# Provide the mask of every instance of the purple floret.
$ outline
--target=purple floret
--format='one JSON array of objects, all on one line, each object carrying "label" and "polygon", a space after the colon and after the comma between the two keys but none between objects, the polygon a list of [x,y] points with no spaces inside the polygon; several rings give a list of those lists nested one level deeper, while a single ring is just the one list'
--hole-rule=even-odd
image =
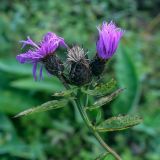
[{"label": "purple floret", "polygon": [[108,22],[103,22],[102,26],[100,27],[98,27],[99,35],[98,40],[96,45],[97,49],[98,57],[103,59],[106,60],[112,57],[116,50],[118,46],[120,40],[124,33],[125,32],[121,29],[116,27],[116,26],[113,22],[107,23]]},{"label": "purple floret", "polygon": [[[19,42],[22,43],[22,48],[23,48],[27,45],[31,46],[31,50],[30,48],[27,52],[17,55],[16,59],[21,63],[32,63],[33,65],[33,75],[35,80],[37,79],[36,76],[37,64],[38,62],[42,62],[43,59],[47,56],[55,53],[56,49],[58,49],[60,46],[67,47],[66,43],[65,43],[64,39],[58,36],[55,33],[49,32],[46,34],[45,34],[41,42],[37,43],[33,42],[32,39],[29,38],[31,37],[27,37],[27,40],[23,40]],[[40,79],[42,78],[42,74],[43,64],[41,64],[40,73],[39,72]]]}]

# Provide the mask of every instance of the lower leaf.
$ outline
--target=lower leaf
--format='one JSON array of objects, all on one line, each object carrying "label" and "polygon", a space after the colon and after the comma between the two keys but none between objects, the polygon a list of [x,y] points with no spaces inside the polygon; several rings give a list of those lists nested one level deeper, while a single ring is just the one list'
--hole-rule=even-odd
[{"label": "lower leaf", "polygon": [[99,124],[96,128],[97,131],[100,132],[114,131],[128,129],[126,128],[132,127],[142,122],[142,118],[140,116],[136,115],[129,115],[121,116],[121,115],[119,116],[110,118]]},{"label": "lower leaf", "polygon": [[66,106],[66,105],[68,101],[69,100],[63,99],[61,100],[55,100],[49,101],[37,107],[31,108],[19,113],[19,114],[16,115],[15,118],[18,117],[27,115],[39,112],[43,112],[48,110],[60,108]]}]

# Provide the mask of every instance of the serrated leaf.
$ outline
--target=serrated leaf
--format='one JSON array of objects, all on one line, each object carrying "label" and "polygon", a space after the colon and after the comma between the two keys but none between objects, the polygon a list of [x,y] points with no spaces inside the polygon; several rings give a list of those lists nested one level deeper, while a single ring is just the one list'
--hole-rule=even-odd
[{"label": "serrated leaf", "polygon": [[118,89],[109,95],[101,98],[95,102],[92,106],[88,107],[86,107],[86,109],[91,110],[97,109],[98,108],[106,104],[111,101],[119,95],[124,89]]},{"label": "serrated leaf", "polygon": [[68,101],[69,100],[62,99],[64,100],[55,100],[49,101],[37,107],[31,108],[19,113],[19,114],[16,115],[15,118],[18,117],[27,115],[39,112],[43,112],[48,110],[61,108],[66,106],[66,105]]},{"label": "serrated leaf", "polygon": [[99,100],[94,103],[94,105],[101,106],[111,101],[123,91],[125,89],[119,89],[117,90],[108,96],[103,97],[99,99]]},{"label": "serrated leaf", "polygon": [[99,84],[96,86],[95,87],[92,91],[91,89],[86,90],[83,88],[82,87],[82,92],[83,92],[90,95],[95,96],[101,96],[105,95],[110,92],[111,92],[111,90],[115,87],[116,83],[117,82],[113,79],[110,80],[110,81],[105,84]]},{"label": "serrated leaf", "polygon": [[136,125],[142,122],[142,118],[140,116],[136,115],[129,115],[121,116],[121,115],[119,116],[110,118],[106,120],[97,126],[96,129],[97,131],[102,132],[112,131],[123,130]]},{"label": "serrated leaf", "polygon": [[76,86],[75,88],[73,88],[69,90],[62,91],[57,93],[55,93],[51,96],[60,97],[70,97],[71,96],[73,92],[77,90]]}]

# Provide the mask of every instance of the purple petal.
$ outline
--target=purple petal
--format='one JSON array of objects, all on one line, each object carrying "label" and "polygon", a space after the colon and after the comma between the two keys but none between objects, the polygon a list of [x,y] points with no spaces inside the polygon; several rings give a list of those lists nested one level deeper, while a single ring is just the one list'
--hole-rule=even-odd
[{"label": "purple petal", "polygon": [[36,73],[37,67],[37,63],[34,63],[33,66],[33,70],[32,71],[35,82],[37,80]]},{"label": "purple petal", "polygon": [[43,79],[42,70],[43,72],[43,65],[41,65],[39,74],[39,78],[40,80]]},{"label": "purple petal", "polygon": [[65,39],[61,40],[60,45],[66,48],[68,48],[68,46],[65,42],[64,40]]},{"label": "purple petal", "polygon": [[103,59],[108,59],[112,57],[116,50],[118,46],[120,40],[123,35],[124,31],[123,31],[119,28],[117,28],[115,24],[111,21],[110,23],[103,22],[101,27],[98,27],[99,34],[99,38],[97,42],[97,48],[98,56]]},{"label": "purple petal", "polygon": [[30,45],[34,47],[39,48],[39,46],[31,39],[30,38],[28,35],[27,40],[21,40],[20,43],[22,43],[22,47],[23,49],[26,45]]},{"label": "purple petal", "polygon": [[44,57],[40,54],[38,52],[29,50],[28,52],[17,55],[16,58],[20,63],[33,62],[38,61],[42,58]]},{"label": "purple petal", "polygon": [[60,45],[64,47],[68,47],[63,38],[58,36],[54,33],[50,32],[46,33],[48,34],[45,34],[42,40],[42,43],[47,42],[55,43],[53,44],[58,47]]},{"label": "purple petal", "polygon": [[53,38],[56,37],[56,34],[51,32],[46,33],[43,37],[42,41],[45,41],[43,42],[48,41]]},{"label": "purple petal", "polygon": [[[27,37],[27,40],[23,40],[19,42],[22,43],[22,47],[23,49],[26,45],[30,45],[31,47],[31,49],[24,53],[22,53],[16,56],[16,59],[21,63],[25,63],[30,62],[28,63],[33,63],[33,76],[35,80],[37,79],[36,75],[37,63],[42,61],[46,56],[51,54],[55,54],[56,48],[57,50],[60,46],[67,47],[68,47],[63,38],[58,36],[55,33],[49,32],[43,36],[42,41],[37,44],[29,37]],[[40,69],[39,76],[40,79],[42,79],[42,76],[43,64]]]}]

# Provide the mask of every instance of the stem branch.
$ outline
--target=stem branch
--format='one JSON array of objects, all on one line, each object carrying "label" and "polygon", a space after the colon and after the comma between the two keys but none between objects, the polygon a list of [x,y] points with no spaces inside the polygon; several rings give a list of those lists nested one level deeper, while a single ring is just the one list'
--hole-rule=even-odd
[{"label": "stem branch", "polygon": [[84,121],[89,129],[90,130],[91,130],[94,135],[99,142],[103,147],[105,150],[106,150],[116,158],[116,160],[122,160],[118,154],[111,148],[107,145],[99,134],[95,129],[93,125],[92,125],[90,120],[85,110],[82,106],[78,105],[80,104],[78,102],[77,106],[82,117]]},{"label": "stem branch", "polygon": [[[111,148],[107,145],[99,134],[95,129],[96,128],[92,125],[91,121],[88,116],[86,112],[86,111],[83,106],[81,106],[80,102],[78,96],[79,98],[79,94],[81,93],[80,89],[78,92],[77,98],[76,100],[72,100],[72,103],[76,105],[77,105],[77,107],[85,123],[89,129],[90,130],[91,130],[94,135],[99,142],[103,147],[106,150],[116,158],[116,160],[122,160],[120,156]],[[58,77],[65,87],[66,89],[70,89],[69,85],[66,82],[62,75],[59,75]],[[86,103],[87,105],[88,101],[88,97],[85,98],[87,98]]]}]

